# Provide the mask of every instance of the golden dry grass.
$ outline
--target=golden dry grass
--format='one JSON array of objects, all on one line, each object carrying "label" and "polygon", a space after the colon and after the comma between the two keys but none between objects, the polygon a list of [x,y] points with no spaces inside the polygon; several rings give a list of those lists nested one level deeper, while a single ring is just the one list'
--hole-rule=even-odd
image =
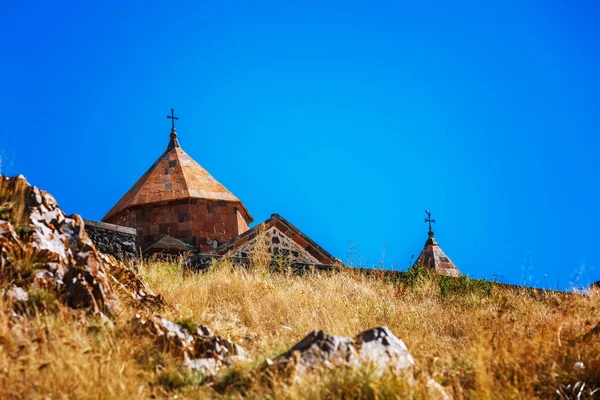
[{"label": "golden dry grass", "polygon": [[[584,380],[590,385],[600,386],[600,344],[597,339],[584,341],[580,338],[600,320],[600,295],[594,292],[587,296],[516,292],[498,287],[458,286],[446,291],[436,279],[423,279],[410,285],[344,271],[300,276],[234,267],[222,261],[205,273],[185,273],[179,264],[153,263],[140,265],[140,271],[151,288],[164,296],[168,305],[161,315],[176,321],[185,319],[209,326],[213,331],[242,345],[254,361],[233,365],[211,384],[200,385],[201,378],[178,367],[178,362],[159,350],[149,339],[135,336],[128,322],[136,312],[126,307],[116,320],[114,329],[98,320],[82,324],[82,316],[62,307],[56,312],[36,314],[17,322],[10,318],[10,305],[0,303],[0,398],[144,398],[155,397],[202,398],[213,397],[294,398],[429,398],[425,383],[430,377],[442,384],[454,398],[555,398],[555,390],[562,384]],[[306,380],[267,382],[259,371],[264,360],[286,350],[312,330],[321,329],[333,334],[350,336],[379,325],[386,325],[406,343],[417,364],[417,386],[411,390],[399,377],[387,376],[377,380],[366,371],[325,372]],[[576,361],[583,361],[584,369],[573,368]]]}]

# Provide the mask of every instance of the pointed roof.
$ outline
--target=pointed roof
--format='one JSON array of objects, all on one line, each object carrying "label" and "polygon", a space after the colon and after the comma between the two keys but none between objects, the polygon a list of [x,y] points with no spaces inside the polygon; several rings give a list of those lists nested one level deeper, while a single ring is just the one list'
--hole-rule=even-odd
[{"label": "pointed roof", "polygon": [[182,241],[172,237],[168,235],[161,235],[161,237],[144,251],[145,254],[157,251],[178,252],[186,252],[184,251],[192,252],[196,250],[194,247]]},{"label": "pointed roof", "polygon": [[239,203],[248,216],[252,218],[239,199],[228,190],[186,153],[180,147],[174,127],[170,135],[170,140],[166,150],[105,216],[102,220],[107,221],[130,207],[176,200],[181,200],[194,198],[212,200],[219,200]]},{"label": "pointed roof", "polygon": [[458,269],[440,247],[434,236],[434,232],[430,229],[428,233],[428,238],[423,249],[414,265],[422,265],[440,274],[455,277],[461,276],[461,273]]},{"label": "pointed roof", "polygon": [[[271,235],[269,230],[276,229],[278,237],[272,236],[273,244],[280,244],[283,239],[282,235],[289,239],[293,243],[293,247],[302,252],[306,252],[306,258],[310,258],[314,264],[331,265],[336,263],[336,258],[324,249],[284,218],[277,214],[272,214],[270,218],[259,224],[230,241],[223,243],[211,252],[211,254],[220,255],[225,255],[230,252],[234,253],[243,246],[250,245],[253,240],[263,229],[267,235]],[[294,248],[290,248],[293,253]]]}]

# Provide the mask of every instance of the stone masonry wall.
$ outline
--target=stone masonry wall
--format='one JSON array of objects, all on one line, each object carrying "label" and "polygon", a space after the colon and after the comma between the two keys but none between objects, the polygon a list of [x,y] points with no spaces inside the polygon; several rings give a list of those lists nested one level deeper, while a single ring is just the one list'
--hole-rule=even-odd
[{"label": "stone masonry wall", "polygon": [[136,241],[137,234],[135,229],[106,223],[88,220],[84,220],[85,229],[99,251],[113,256],[119,260],[130,259],[137,260]]},{"label": "stone masonry wall", "polygon": [[110,220],[111,223],[135,228],[138,232],[137,244],[143,250],[157,240],[162,235],[168,235],[199,248],[202,252],[210,251],[217,245],[230,240],[247,231],[249,218],[237,203],[222,201],[208,201],[195,199],[180,201],[173,201],[166,203],[135,207],[121,213]]}]

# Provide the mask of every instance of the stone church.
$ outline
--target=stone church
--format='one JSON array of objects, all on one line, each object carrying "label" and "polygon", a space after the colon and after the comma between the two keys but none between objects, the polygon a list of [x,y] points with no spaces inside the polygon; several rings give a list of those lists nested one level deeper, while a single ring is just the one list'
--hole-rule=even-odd
[{"label": "stone church", "polygon": [[[132,245],[136,254],[140,249],[144,256],[154,255],[161,256],[185,253],[196,253],[206,259],[225,256],[237,259],[248,259],[258,240],[265,240],[267,248],[273,259],[283,259],[294,265],[311,265],[323,268],[342,265],[341,261],[337,259],[284,218],[277,214],[250,229],[253,218],[242,202],[182,149],[177,137],[174,113],[171,109],[172,128],[167,148],[150,167],[103,218],[102,222],[86,221],[86,229],[105,252],[122,255],[121,244],[126,242]],[[416,262],[442,274],[457,276],[461,273],[443,252],[431,232],[431,222],[436,222],[429,217],[429,238]]]},{"label": "stone church", "polygon": [[288,262],[310,265],[332,265],[337,262],[334,257],[284,218],[276,214],[254,228],[249,230],[253,218],[242,202],[185,152],[179,144],[174,122],[177,118],[172,114],[169,118],[173,121],[167,148],[150,167],[102,219],[103,223],[135,229],[135,245],[146,255],[157,254],[177,254],[183,252],[197,252],[219,256],[227,255],[237,258],[247,258],[255,244],[260,229],[264,230],[263,236],[269,241],[268,251],[275,257],[284,257]]}]

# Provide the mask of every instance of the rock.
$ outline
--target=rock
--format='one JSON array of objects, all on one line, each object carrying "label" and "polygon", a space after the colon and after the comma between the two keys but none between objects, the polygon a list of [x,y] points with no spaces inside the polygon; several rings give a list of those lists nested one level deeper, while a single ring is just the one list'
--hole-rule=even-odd
[{"label": "rock", "polygon": [[153,337],[163,349],[171,352],[182,359],[184,364],[192,370],[200,371],[207,375],[213,375],[222,367],[231,365],[234,360],[245,359],[244,351],[240,346],[220,336],[214,335],[208,327],[202,325],[186,327],[156,315],[150,316],[144,316],[137,314],[133,322],[137,332]]},{"label": "rock", "polygon": [[377,372],[380,376],[387,368],[391,368],[396,371],[400,371],[410,369],[414,367],[415,363],[404,342],[398,338],[386,327],[376,327],[376,328],[362,332],[354,339],[359,348],[359,358],[364,362],[370,362],[377,370]]},{"label": "rock", "polygon": [[412,373],[415,363],[402,340],[398,338],[386,327],[379,327],[360,333],[354,338],[334,336],[322,331],[313,331],[285,353],[277,357],[272,361],[267,361],[267,369],[297,373],[302,373],[323,368],[356,367],[371,367],[376,375],[381,376],[386,370],[405,373],[412,379]]},{"label": "rock", "polygon": [[[25,178],[21,176],[11,178],[0,176],[0,282],[12,282],[26,293],[32,290],[45,290],[53,293],[68,306],[77,309],[86,309],[94,313],[114,314],[119,307],[119,302],[111,285],[111,281],[128,291],[132,297],[141,302],[161,303],[161,299],[145,288],[139,277],[125,265],[112,258],[100,254],[85,231],[83,221],[78,215],[66,216],[51,195],[28,184]],[[4,291],[4,296],[17,300],[14,291]],[[144,290],[144,296],[140,295],[140,290]]]},{"label": "rock", "polygon": [[292,364],[297,370],[316,369],[324,366],[331,367],[347,364],[349,361],[357,358],[356,350],[354,346],[352,338],[334,336],[322,331],[313,331],[285,353],[279,356],[273,360],[272,365],[281,368],[286,368]]},{"label": "rock", "polygon": [[29,294],[24,290],[20,287],[16,286],[13,285],[10,289],[7,290],[5,294],[6,298],[7,298],[14,303],[24,303],[28,301],[29,299]]}]

